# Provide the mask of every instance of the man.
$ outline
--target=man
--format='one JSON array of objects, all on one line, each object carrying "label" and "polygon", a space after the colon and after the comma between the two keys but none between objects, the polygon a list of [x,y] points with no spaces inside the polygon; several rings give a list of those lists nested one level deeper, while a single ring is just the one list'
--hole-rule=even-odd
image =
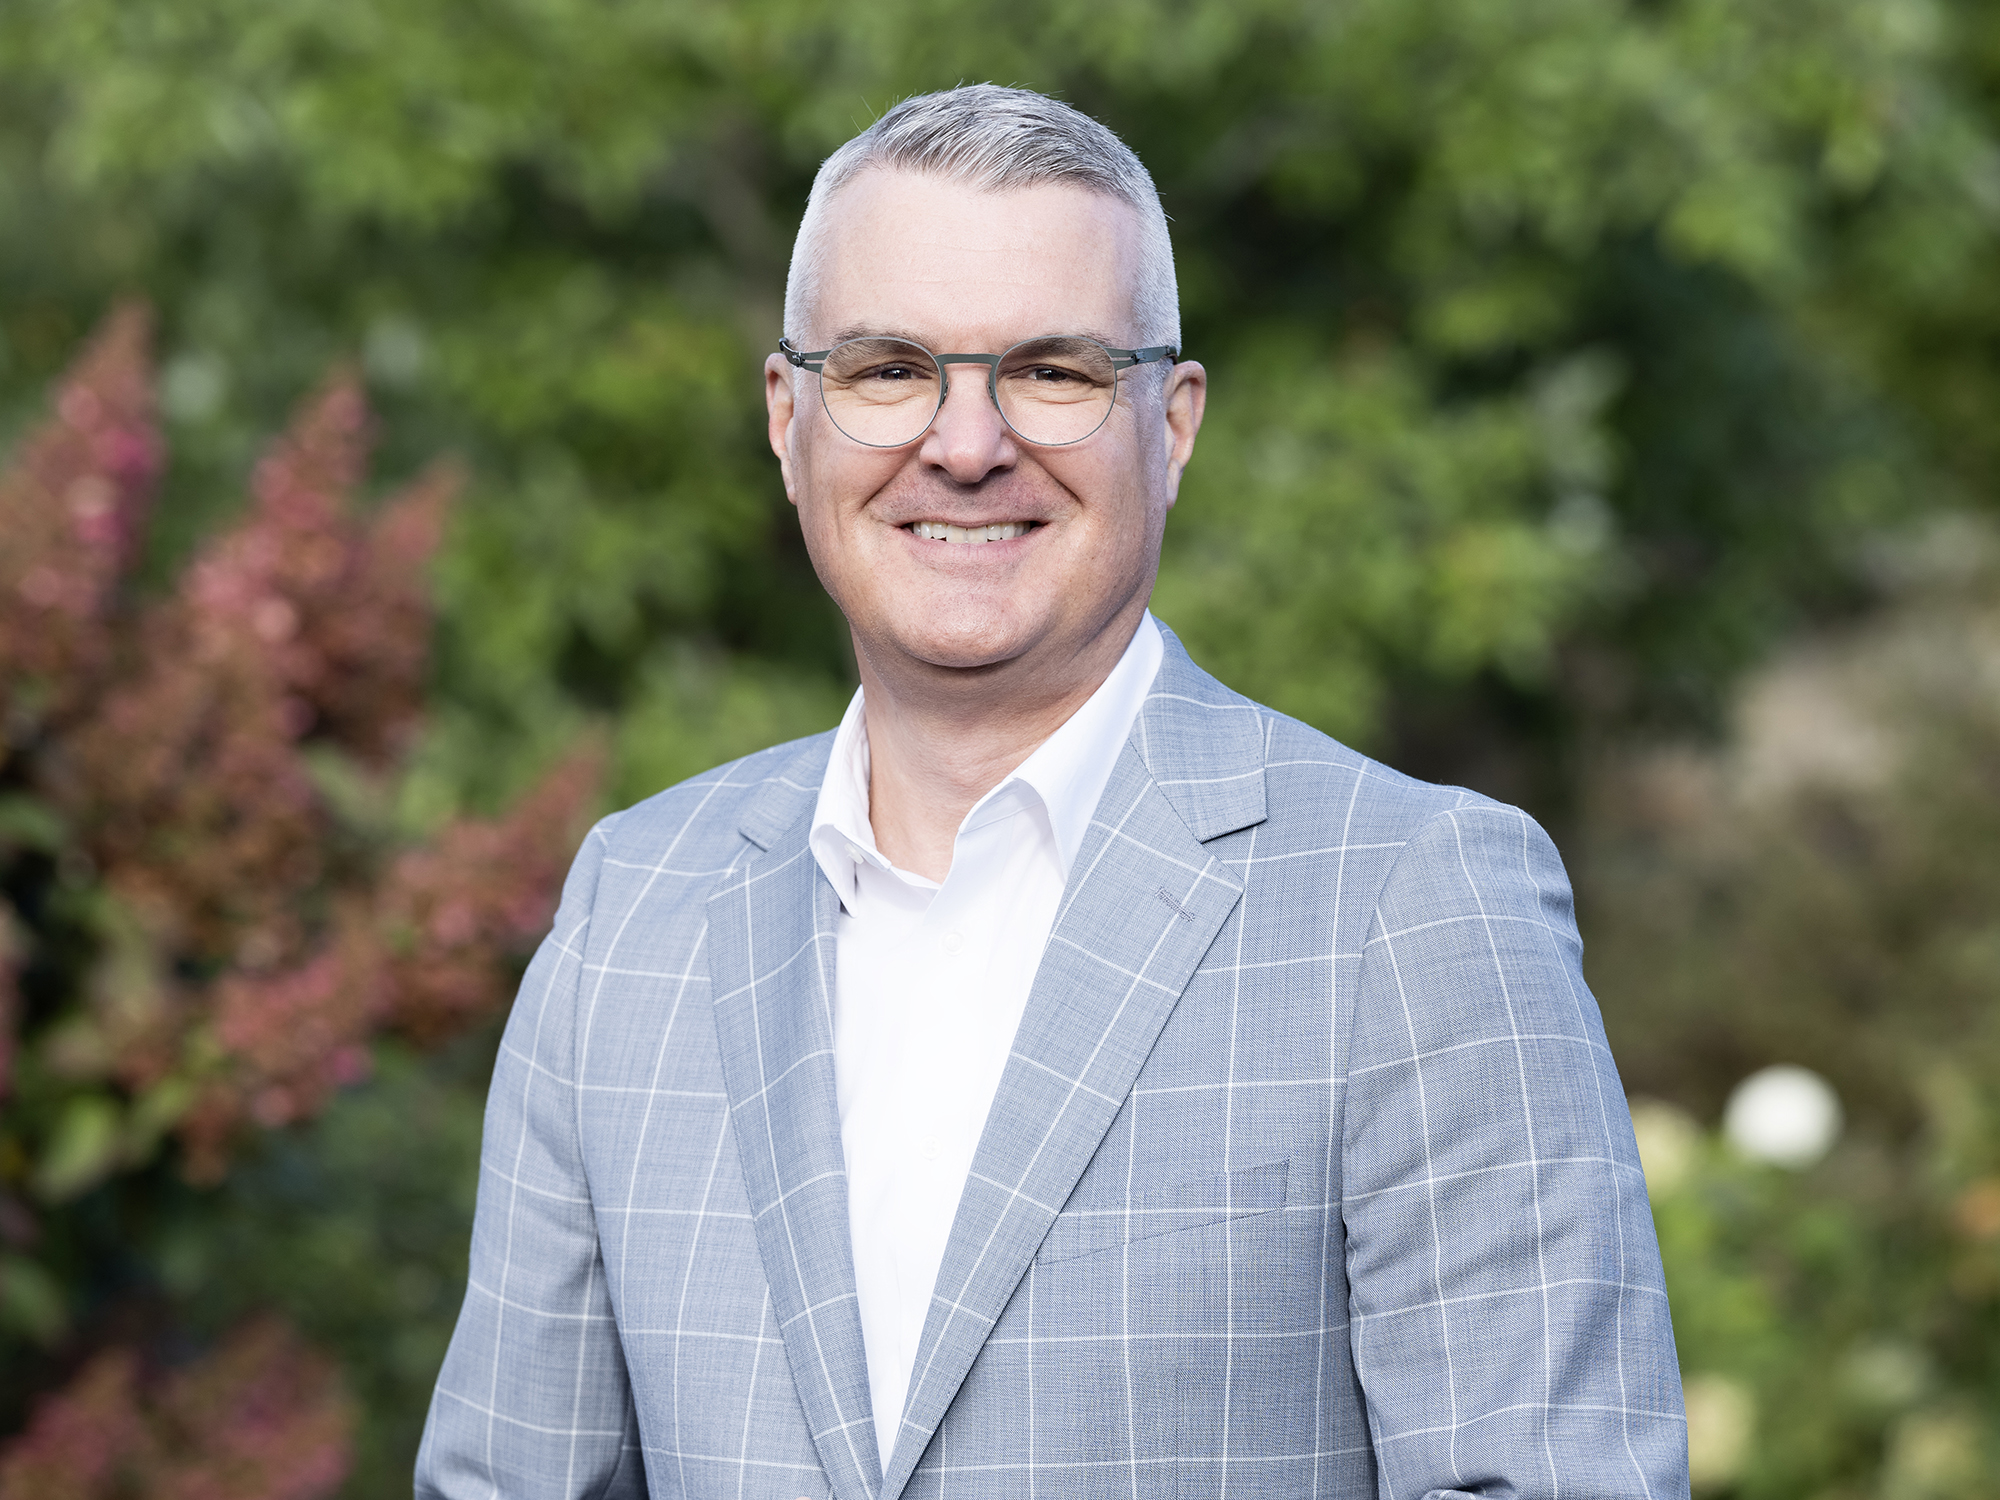
[{"label": "man", "polygon": [[1622,1092],[1586,987],[1561,863],[1530,819],[1472,793],[1415,783],[1223,688],[1147,612],[1164,523],[1202,418],[1205,372],[1182,359],[1167,225],[1144,167],[1101,125],[1040,96],[982,85],[906,101],[825,163],[798,234],[782,346],[765,370],[772,442],[819,575],[850,623],[863,685],[838,730],[722,767],[603,822],[587,841],[510,1022],[492,1085],[468,1296],[430,1415],[417,1486],[429,1496],[916,1496],[1668,1496],[1686,1493],[1685,1429],[1657,1251]]}]

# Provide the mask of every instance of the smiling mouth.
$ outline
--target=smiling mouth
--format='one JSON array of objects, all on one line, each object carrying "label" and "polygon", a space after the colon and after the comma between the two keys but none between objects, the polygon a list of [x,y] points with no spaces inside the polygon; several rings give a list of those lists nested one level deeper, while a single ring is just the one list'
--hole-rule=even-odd
[{"label": "smiling mouth", "polygon": [[1039,523],[1025,521],[966,527],[940,522],[920,521],[909,524],[905,529],[921,539],[958,544],[971,544],[1012,539],[1024,536]]}]

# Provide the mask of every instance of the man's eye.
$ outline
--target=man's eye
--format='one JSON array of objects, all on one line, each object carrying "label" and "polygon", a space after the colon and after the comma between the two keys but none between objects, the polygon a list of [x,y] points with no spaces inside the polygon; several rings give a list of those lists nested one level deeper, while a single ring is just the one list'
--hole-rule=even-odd
[{"label": "man's eye", "polygon": [[862,373],[861,379],[887,381],[909,381],[923,378],[921,371],[907,364],[894,364],[874,367]]},{"label": "man's eye", "polygon": [[1029,366],[1025,373],[1032,382],[1050,384],[1082,382],[1085,378],[1076,370],[1050,365]]}]

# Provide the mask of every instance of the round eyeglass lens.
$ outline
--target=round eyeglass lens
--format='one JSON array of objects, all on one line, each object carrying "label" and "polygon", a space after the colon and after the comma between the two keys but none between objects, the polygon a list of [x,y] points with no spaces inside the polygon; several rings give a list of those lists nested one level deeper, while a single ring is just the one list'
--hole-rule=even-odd
[{"label": "round eyeglass lens", "polygon": [[1017,344],[1003,354],[993,376],[993,390],[1002,415],[1018,435],[1036,445],[1057,446],[1078,442],[1096,432],[1111,412],[1116,392],[1117,371],[1105,346],[1082,337],[1044,337]]},{"label": "round eyeglass lens", "polygon": [[898,447],[915,441],[927,429],[941,402],[944,384],[937,362],[924,347],[901,339],[859,338],[841,343],[828,352],[821,375],[822,402],[831,420],[849,439],[875,447]]}]

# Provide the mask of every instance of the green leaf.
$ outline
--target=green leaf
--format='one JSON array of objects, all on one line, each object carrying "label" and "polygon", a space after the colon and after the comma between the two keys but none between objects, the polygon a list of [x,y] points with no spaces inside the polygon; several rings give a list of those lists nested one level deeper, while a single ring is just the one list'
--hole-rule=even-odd
[{"label": "green leaf", "polygon": [[0,847],[11,846],[50,853],[60,850],[66,840],[68,831],[61,816],[46,803],[26,794],[0,795]]},{"label": "green leaf", "polygon": [[111,1097],[95,1093],[76,1096],[64,1107],[51,1138],[35,1167],[33,1181],[36,1193],[48,1202],[59,1202],[79,1196],[105,1178],[119,1163],[122,1148],[121,1109]]},{"label": "green leaf", "polygon": [[53,1344],[67,1330],[67,1310],[60,1285],[50,1273],[34,1261],[17,1255],[0,1253],[0,1327],[20,1333],[45,1346]]}]

